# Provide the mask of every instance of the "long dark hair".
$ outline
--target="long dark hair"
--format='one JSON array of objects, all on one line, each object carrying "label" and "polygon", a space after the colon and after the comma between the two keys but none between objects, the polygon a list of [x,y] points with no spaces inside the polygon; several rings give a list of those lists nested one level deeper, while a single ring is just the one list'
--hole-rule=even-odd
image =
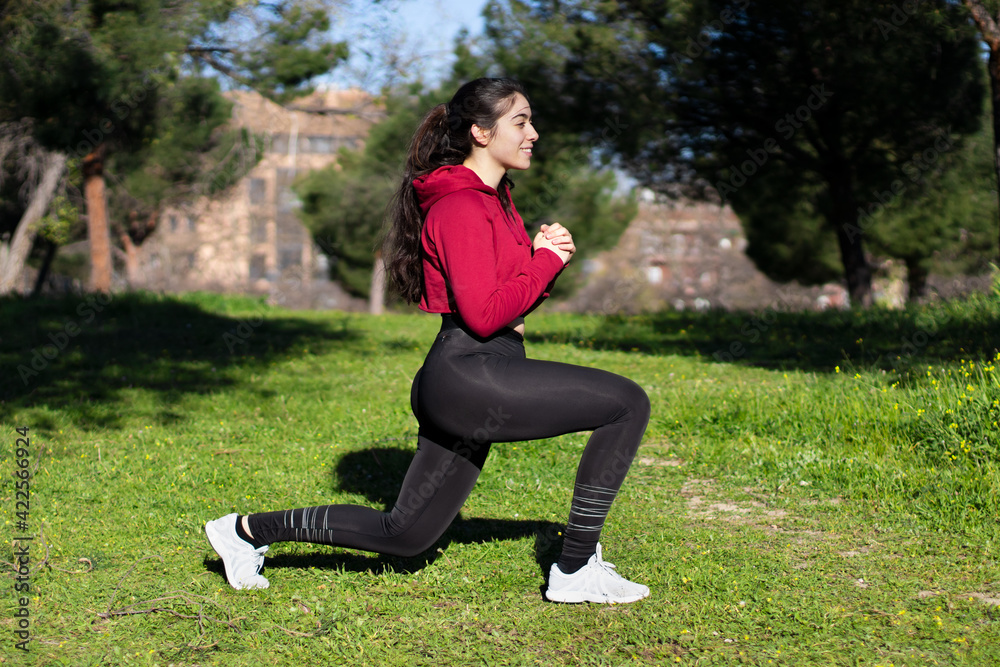
[{"label": "long dark hair", "polygon": [[[409,303],[419,303],[423,289],[423,277],[421,251],[421,234],[424,220],[412,181],[442,166],[460,164],[471,154],[473,147],[471,129],[474,124],[488,131],[493,129],[501,116],[509,110],[517,93],[527,96],[520,83],[510,78],[479,78],[463,85],[449,103],[437,105],[426,114],[415,133],[408,148],[403,177],[387,210],[387,231],[383,245],[383,255],[387,272],[402,297]],[[505,174],[497,188],[504,210],[511,211],[508,189],[512,184]]]}]

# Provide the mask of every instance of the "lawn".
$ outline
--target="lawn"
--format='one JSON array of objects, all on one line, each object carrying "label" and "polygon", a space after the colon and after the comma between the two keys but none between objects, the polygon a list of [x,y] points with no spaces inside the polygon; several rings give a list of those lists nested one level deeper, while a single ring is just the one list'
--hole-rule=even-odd
[{"label": "lawn", "polygon": [[[292,542],[272,546],[266,562],[267,591],[231,590],[201,527],[221,515],[338,502],[390,507],[415,445],[416,424],[409,409],[410,382],[437,327],[436,317],[415,313],[379,316],[289,311],[244,297],[135,295],[0,301],[0,468],[7,585],[0,625],[0,663],[40,665],[894,665],[990,665],[1000,663],[1000,569],[998,565],[1000,463],[1000,302],[991,296],[904,310],[729,313],[671,312],[631,317],[539,313],[529,317],[528,355],[603,368],[632,377],[648,391],[654,408],[649,430],[602,535],[605,555],[626,576],[652,588],[650,598],[628,606],[560,605],[543,601],[545,574],[556,557],[584,434],[495,446],[479,483],[455,524],[430,551],[410,560]],[[17,631],[27,622],[31,638],[21,651]]]}]

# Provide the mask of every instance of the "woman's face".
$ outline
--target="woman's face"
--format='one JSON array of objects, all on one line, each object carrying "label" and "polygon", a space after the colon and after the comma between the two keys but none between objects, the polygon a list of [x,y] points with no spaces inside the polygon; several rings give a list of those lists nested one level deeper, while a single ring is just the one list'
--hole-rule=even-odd
[{"label": "woman's face", "polygon": [[531,109],[525,97],[519,93],[515,93],[514,101],[509,110],[502,115],[489,135],[485,147],[487,153],[504,169],[529,169],[533,144],[537,141],[538,135],[531,123]]}]

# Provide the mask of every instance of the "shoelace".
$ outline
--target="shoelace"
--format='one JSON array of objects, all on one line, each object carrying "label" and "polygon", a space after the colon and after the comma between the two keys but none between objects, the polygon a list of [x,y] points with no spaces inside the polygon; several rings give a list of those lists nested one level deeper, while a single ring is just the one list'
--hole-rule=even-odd
[{"label": "shoelace", "polygon": [[618,579],[624,579],[615,571],[616,567],[614,564],[604,561],[599,557],[597,560],[597,564],[607,571],[613,578]]}]

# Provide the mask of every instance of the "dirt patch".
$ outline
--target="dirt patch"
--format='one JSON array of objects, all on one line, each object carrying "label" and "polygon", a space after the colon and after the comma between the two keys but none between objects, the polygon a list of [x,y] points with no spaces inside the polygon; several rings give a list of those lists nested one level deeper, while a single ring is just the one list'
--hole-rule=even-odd
[{"label": "dirt patch", "polygon": [[683,461],[681,459],[669,458],[661,458],[649,456],[638,457],[636,461],[639,465],[662,467],[679,467],[683,465]]},{"label": "dirt patch", "polygon": [[[968,599],[975,599],[990,606],[1000,606],[1000,592],[989,592],[985,593],[977,592],[967,593],[958,594],[956,597]],[[950,595],[946,591],[938,590],[934,591],[930,590],[925,590],[917,592],[916,597],[919,599],[926,599],[934,597]]]},{"label": "dirt patch", "polygon": [[1000,593],[968,593],[962,595],[972,598],[977,599],[982,602],[991,606],[1000,606]]},{"label": "dirt patch", "polygon": [[871,553],[874,549],[868,546],[863,546],[857,549],[841,551],[837,552],[837,554],[843,557],[847,558],[851,558],[864,555]]},{"label": "dirt patch", "polygon": [[705,496],[697,493],[708,491],[709,483],[702,481],[696,483],[686,484],[681,491],[681,495],[686,497],[685,505],[690,516],[709,520],[716,519],[728,522],[751,523],[769,525],[774,520],[788,516],[787,511],[780,509],[769,509],[766,503],[755,500],[740,501],[713,498],[711,503]]},{"label": "dirt patch", "polygon": [[843,499],[839,497],[831,497],[833,498],[821,499],[808,499],[801,501],[806,505],[839,505],[843,503]]},{"label": "dirt patch", "polygon": [[702,514],[729,513],[736,513],[743,514],[751,512],[753,508],[747,507],[741,507],[738,505],[730,503],[713,503],[700,513]]},{"label": "dirt patch", "polygon": [[801,543],[811,543],[831,537],[827,533],[803,528],[789,510],[772,507],[771,497],[757,489],[744,488],[747,498],[734,499],[718,492],[712,479],[688,478],[680,490],[687,516],[698,523],[714,523],[755,527],[773,535],[781,535],[783,539]]},{"label": "dirt patch", "polygon": [[712,488],[713,482],[709,479],[688,478],[682,486],[680,492],[681,496],[689,498],[696,495],[696,494],[703,493]]}]

